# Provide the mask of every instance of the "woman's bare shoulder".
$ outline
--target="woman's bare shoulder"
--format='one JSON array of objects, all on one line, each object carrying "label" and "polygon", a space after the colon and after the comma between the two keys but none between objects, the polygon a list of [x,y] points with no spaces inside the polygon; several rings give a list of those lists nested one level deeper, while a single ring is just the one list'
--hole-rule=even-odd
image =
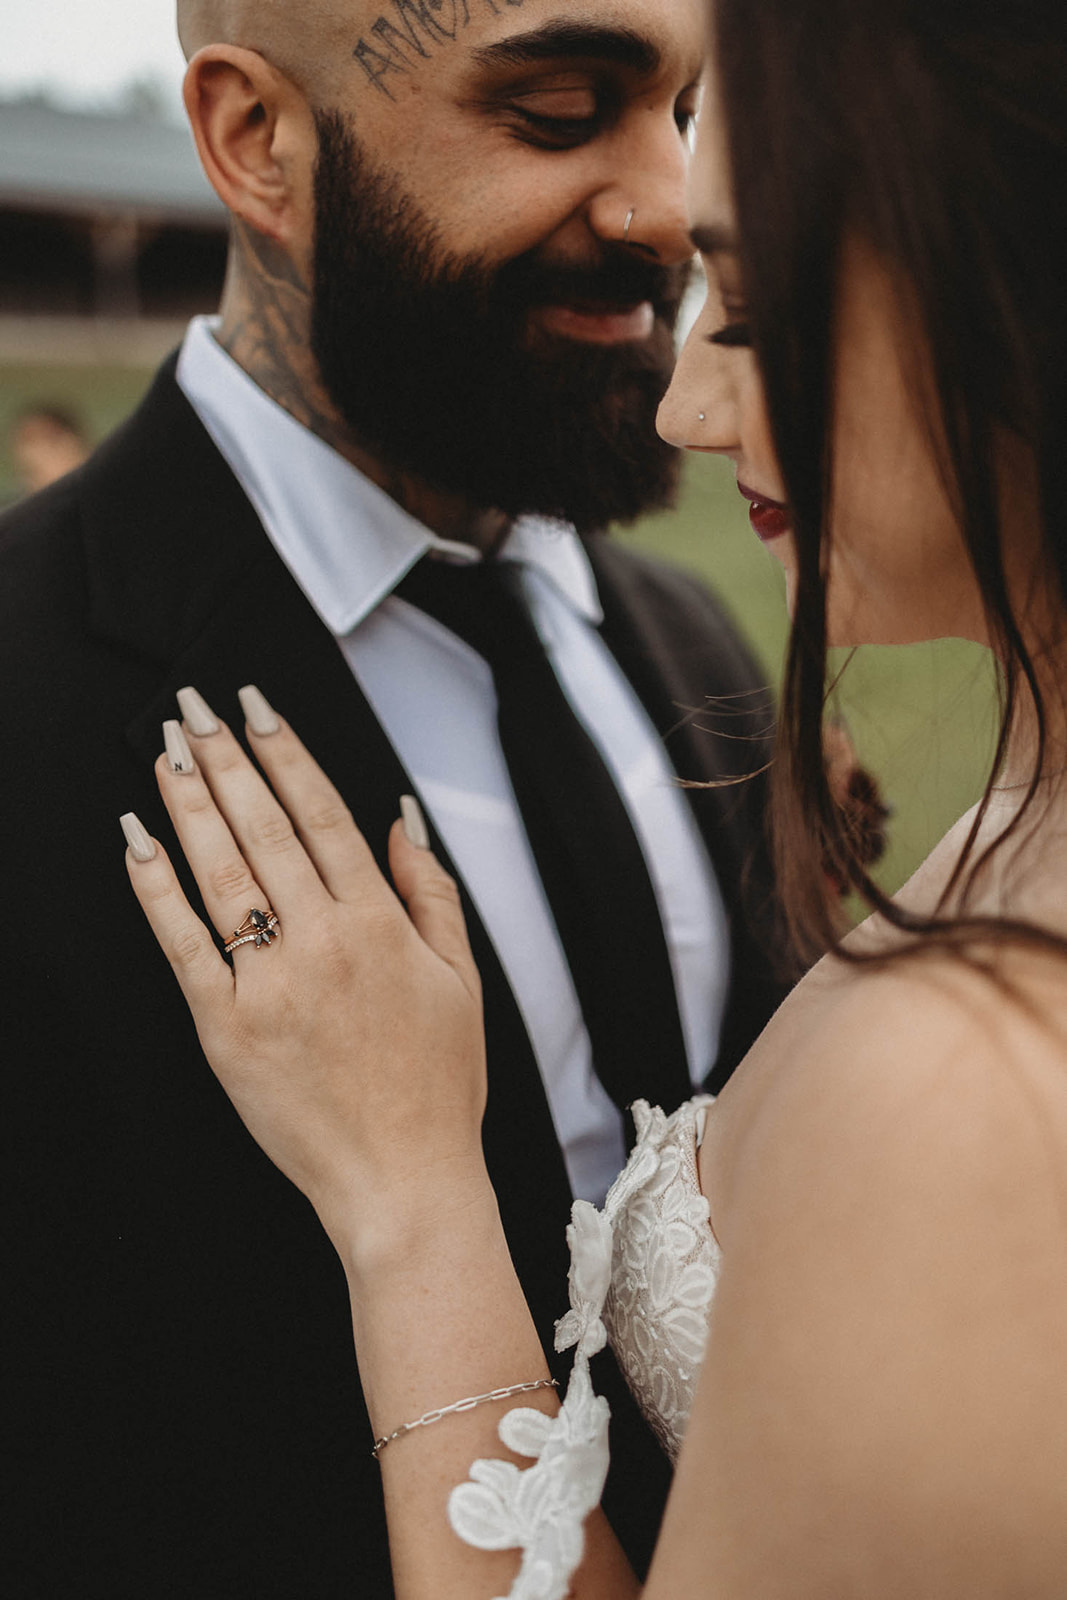
[{"label": "woman's bare shoulder", "polygon": [[649,1594],[694,1592],[713,1570],[718,1595],[789,1597],[847,1593],[888,1600],[917,1595],[1059,1595],[1067,1548],[1067,966],[1020,950],[1001,959],[997,982],[950,956],[831,975],[790,1042],[787,1012],[750,1102],[734,1100],[726,1179],[711,1204],[723,1251],[705,1363]]},{"label": "woman's bare shoulder", "polygon": [[[869,1190],[879,1170],[889,1184],[896,1173],[901,1187],[940,1180],[953,1164],[957,1184],[984,1183],[991,1169],[1025,1170],[1032,1175],[1040,1153],[1057,1152],[1057,1162],[1067,1161],[1067,960],[1015,946],[967,961],[945,950],[877,967],[848,968],[839,962],[791,1034],[787,1005],[779,1017],[772,1058],[761,1061],[755,1091],[734,1121],[729,1186],[809,1183],[819,1173],[818,1193],[862,1181]],[[930,1171],[935,1150],[938,1180],[931,1180]]]}]

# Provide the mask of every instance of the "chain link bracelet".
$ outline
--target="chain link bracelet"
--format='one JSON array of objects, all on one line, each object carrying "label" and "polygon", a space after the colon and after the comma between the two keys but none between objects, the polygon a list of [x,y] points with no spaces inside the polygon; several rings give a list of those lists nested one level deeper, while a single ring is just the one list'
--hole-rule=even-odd
[{"label": "chain link bracelet", "polygon": [[372,1449],[372,1455],[377,1460],[386,1446],[406,1434],[421,1427],[429,1426],[449,1415],[469,1411],[485,1403],[549,1388],[558,1389],[557,1379],[547,1378],[496,1389],[482,1394],[466,1398],[445,1407],[429,1411],[415,1421],[404,1424],[393,1432],[377,1440]]}]

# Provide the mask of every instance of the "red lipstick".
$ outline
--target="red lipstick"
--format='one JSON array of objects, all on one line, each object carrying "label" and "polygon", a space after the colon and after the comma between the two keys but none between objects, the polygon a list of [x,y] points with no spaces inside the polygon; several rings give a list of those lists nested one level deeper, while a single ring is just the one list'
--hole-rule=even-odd
[{"label": "red lipstick", "polygon": [[788,532],[793,525],[786,505],[750,488],[738,481],[737,487],[742,496],[750,501],[749,519],[754,530],[762,542],[770,542]]}]

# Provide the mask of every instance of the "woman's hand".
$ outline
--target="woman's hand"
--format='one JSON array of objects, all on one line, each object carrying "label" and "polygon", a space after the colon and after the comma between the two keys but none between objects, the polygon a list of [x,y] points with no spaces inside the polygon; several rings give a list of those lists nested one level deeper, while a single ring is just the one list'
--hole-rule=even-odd
[{"label": "woman's hand", "polygon": [[469,1202],[487,1189],[479,1130],[486,1095],[480,989],[455,886],[428,851],[411,842],[399,820],[389,838],[389,862],[402,903],[385,882],[341,798],[300,742],[255,691],[242,691],[250,744],[270,783],[264,781],[233,736],[194,693],[181,692],[186,723],[166,725],[167,754],[156,765],[159,788],[219,940],[229,942],[253,909],[277,915],[280,937],[236,947],[228,964],[215,937],[191,909],[165,852],[127,818],[128,865],[135,892],[190,1006],[209,1063],[256,1141],[310,1200],[345,1261],[393,1248],[400,1233]]}]

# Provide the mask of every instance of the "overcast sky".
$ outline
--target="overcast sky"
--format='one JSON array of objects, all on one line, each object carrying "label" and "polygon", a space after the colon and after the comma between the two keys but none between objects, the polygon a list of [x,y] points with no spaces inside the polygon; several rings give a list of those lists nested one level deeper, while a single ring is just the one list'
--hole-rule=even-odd
[{"label": "overcast sky", "polygon": [[183,66],[176,35],[174,0],[4,0],[4,42],[0,57],[0,98],[38,87],[50,87],[73,101],[106,100],[131,79],[148,77],[159,81],[176,113],[181,114],[179,89]]}]

